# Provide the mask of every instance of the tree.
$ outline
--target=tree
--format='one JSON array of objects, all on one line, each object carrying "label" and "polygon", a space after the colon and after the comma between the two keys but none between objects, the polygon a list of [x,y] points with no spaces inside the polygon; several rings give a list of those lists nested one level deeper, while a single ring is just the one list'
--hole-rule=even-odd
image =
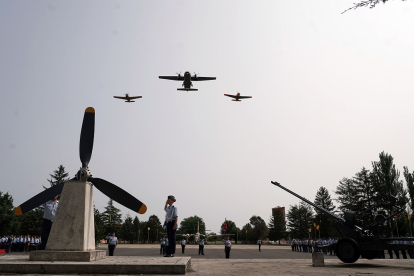
[{"label": "tree", "polygon": [[[57,170],[54,171],[53,174],[48,174],[50,175],[50,179],[47,179],[51,187],[55,186],[56,185],[69,180],[68,175],[69,177],[69,173],[65,171],[65,167],[62,165],[60,165]],[[48,188],[44,186],[43,185],[44,189],[48,189]]]},{"label": "tree", "polygon": [[183,219],[180,223],[179,231],[182,233],[194,234],[197,233],[198,225],[199,227],[199,233],[205,233],[206,229],[205,223],[204,223],[203,219],[195,215],[195,216],[190,217]]},{"label": "tree", "polygon": [[[332,219],[330,216],[316,208],[314,208],[314,209],[316,213],[315,219],[316,223],[321,227],[319,229],[320,233],[319,233],[321,237],[327,237],[332,236],[334,229],[332,225]],[[314,203],[319,206],[332,213],[334,211],[335,207],[333,204],[331,197],[328,190],[324,187],[320,187],[316,194]]]},{"label": "tree", "polygon": [[278,240],[280,245],[280,239],[287,237],[286,236],[286,223],[285,218],[283,214],[280,210],[275,210],[275,212],[270,216],[269,225],[268,223],[269,231],[269,239],[274,241]]},{"label": "tree", "polygon": [[133,221],[130,215],[128,214],[127,214],[120,230],[120,236],[124,241],[128,241],[131,243],[133,243],[133,241],[136,236],[134,229]]},{"label": "tree", "polygon": [[19,234],[24,235],[34,235],[39,236],[41,235],[41,231],[43,218],[43,208],[38,207],[25,213],[17,218],[19,227],[18,232]]},{"label": "tree", "polygon": [[140,222],[137,216],[136,215],[133,221],[133,228],[135,235],[134,240],[135,240],[139,241],[140,223]]},{"label": "tree", "polygon": [[95,240],[95,244],[99,244],[101,240],[101,239],[105,238],[106,235],[105,230],[105,225],[102,216],[99,211],[98,209],[94,208],[94,218]]},{"label": "tree", "polygon": [[241,237],[240,239],[245,240],[247,242],[251,241],[251,242],[255,241],[254,233],[253,233],[252,229],[253,229],[251,224],[249,222],[242,227],[241,232],[242,232]]},{"label": "tree", "polygon": [[114,206],[113,204],[113,200],[109,198],[108,204],[105,208],[105,210],[102,214],[102,218],[106,227],[106,232],[108,233],[117,232],[121,226],[122,222],[122,215],[119,209]]},{"label": "tree", "polygon": [[[360,172],[356,173],[353,178],[354,186],[356,190],[357,195],[356,196],[357,203],[357,207],[355,211],[361,211],[365,209],[369,209],[375,205],[374,195],[375,195],[374,187],[372,179],[372,175],[371,172],[363,167]],[[373,220],[375,215],[373,209],[362,214],[360,218],[366,224],[371,223]]]},{"label": "tree", "polygon": [[[225,219],[227,220],[221,224],[220,233],[223,234],[229,234],[230,239],[234,238],[237,244],[237,231],[239,231],[239,230],[236,225],[233,221]],[[226,231],[224,225],[226,221],[227,226]]]},{"label": "tree", "polygon": [[[367,7],[372,8],[377,7],[375,6],[381,2],[384,3],[388,1],[389,0],[364,0],[358,3],[354,3],[354,4],[355,5],[348,9],[343,12],[344,13],[349,10],[354,9],[361,7]],[[401,1],[405,1],[407,0],[403,0]]]},{"label": "tree", "polygon": [[0,236],[2,236],[6,234],[11,234],[13,223],[15,219],[14,211],[13,200],[12,196],[8,194],[8,192],[4,194],[0,191]]},{"label": "tree", "polygon": [[163,229],[161,223],[159,219],[156,215],[151,215],[148,220],[147,225],[147,229],[150,228],[150,235],[149,237],[150,241],[159,241],[156,239],[160,236],[156,233],[159,233],[163,231]]},{"label": "tree", "polygon": [[268,233],[268,229],[266,224],[264,220],[259,216],[252,216],[250,219],[250,223],[253,227],[253,232],[255,240],[256,239],[260,239],[258,238],[264,239],[267,237]]},{"label": "tree", "polygon": [[335,194],[339,197],[336,199],[339,204],[339,209],[343,212],[347,210],[354,210],[356,209],[358,205],[357,198],[357,190],[355,186],[355,182],[352,179],[343,177],[343,179],[339,181],[339,184],[336,189]]},{"label": "tree", "polygon": [[309,228],[312,226],[313,214],[311,206],[305,205],[302,201],[299,205],[295,205],[291,206],[287,214],[287,225],[290,231],[291,238],[307,238],[309,235]]}]

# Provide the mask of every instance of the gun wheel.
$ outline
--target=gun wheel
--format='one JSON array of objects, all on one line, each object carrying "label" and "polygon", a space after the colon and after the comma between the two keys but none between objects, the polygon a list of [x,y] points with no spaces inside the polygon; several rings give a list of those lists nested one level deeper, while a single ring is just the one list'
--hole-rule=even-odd
[{"label": "gun wheel", "polygon": [[349,238],[346,238],[339,240],[336,246],[337,254],[338,258],[345,263],[352,263],[356,262],[359,258],[360,254],[360,250],[358,245],[355,240]]}]

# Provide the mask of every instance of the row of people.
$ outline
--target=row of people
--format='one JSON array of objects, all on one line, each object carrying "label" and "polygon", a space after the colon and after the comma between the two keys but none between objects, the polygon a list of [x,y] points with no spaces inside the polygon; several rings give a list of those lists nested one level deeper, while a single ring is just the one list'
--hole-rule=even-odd
[{"label": "row of people", "polygon": [[[291,245],[292,251],[312,253],[315,249],[316,246],[320,246],[329,245],[337,242],[337,239],[332,238],[324,239],[319,239],[315,240],[308,238],[310,239],[304,239],[300,240],[300,239],[297,240],[295,239],[291,241]],[[328,252],[332,255],[336,255],[336,254],[335,250],[332,250],[322,249],[323,253],[327,256]]]},{"label": "row of people", "polygon": [[16,236],[12,235],[7,235],[9,236],[3,236],[0,240],[0,249],[5,249],[6,254],[7,253],[16,252],[24,252],[29,253],[30,251],[34,251],[39,249],[39,245],[41,244],[41,240],[39,236],[21,235]]}]

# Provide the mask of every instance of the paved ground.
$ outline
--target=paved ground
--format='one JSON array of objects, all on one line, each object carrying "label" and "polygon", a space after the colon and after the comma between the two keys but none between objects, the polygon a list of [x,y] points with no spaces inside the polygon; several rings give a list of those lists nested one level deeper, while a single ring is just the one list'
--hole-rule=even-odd
[{"label": "paved ground", "polygon": [[[262,252],[258,252],[257,246],[249,245],[234,245],[231,254],[231,259],[225,259],[223,246],[206,245],[205,250],[205,256],[198,256],[198,246],[192,245],[187,246],[185,255],[192,257],[190,271],[186,274],[190,276],[203,275],[294,275],[336,275],[334,276],[344,275],[414,275],[414,259],[399,260],[393,259],[359,260],[353,264],[344,264],[335,257],[331,256],[326,256],[325,261],[325,267],[312,267],[311,254],[299,252],[292,252],[289,247],[267,246],[262,246]],[[159,249],[158,245],[121,245],[115,250],[115,255],[153,257],[159,256]],[[180,257],[182,252],[177,250]],[[102,245],[101,249],[106,248]]]},{"label": "paved ground", "polygon": [[[230,255],[230,259],[307,259],[311,260],[313,254],[302,252],[293,252],[289,246],[263,246],[260,253],[257,245],[232,245],[232,249]],[[178,257],[185,256],[191,257],[193,259],[225,259],[224,245],[205,245],[204,250],[205,255],[198,255],[198,245],[186,245],[185,251],[182,255],[181,246],[177,246],[175,255]],[[138,256],[153,257],[160,256],[160,245],[136,245],[120,244],[115,250],[114,256]],[[338,259],[334,256],[326,255],[324,259]],[[101,249],[108,248],[101,245]]]}]

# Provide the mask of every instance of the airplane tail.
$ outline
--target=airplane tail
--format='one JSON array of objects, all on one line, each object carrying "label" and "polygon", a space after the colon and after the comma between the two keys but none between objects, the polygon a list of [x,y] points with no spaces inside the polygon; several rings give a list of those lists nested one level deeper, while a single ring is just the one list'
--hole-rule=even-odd
[{"label": "airplane tail", "polygon": [[190,88],[177,88],[177,90],[182,91],[198,91],[198,89]]}]

